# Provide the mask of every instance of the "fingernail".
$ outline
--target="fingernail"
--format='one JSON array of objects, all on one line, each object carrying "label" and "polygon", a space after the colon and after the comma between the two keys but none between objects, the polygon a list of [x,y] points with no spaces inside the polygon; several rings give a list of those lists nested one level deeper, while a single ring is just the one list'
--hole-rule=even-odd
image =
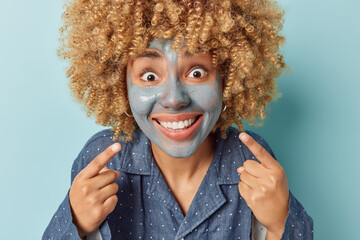
[{"label": "fingernail", "polygon": [[111,170],[106,167],[105,167],[101,169],[99,173],[106,172],[104,171],[108,171]]},{"label": "fingernail", "polygon": [[115,143],[112,147],[112,151],[115,152],[119,150],[120,149],[119,144]]},{"label": "fingernail", "polygon": [[244,170],[244,168],[243,167],[239,167],[237,170],[238,173],[242,173]]},{"label": "fingernail", "polygon": [[249,137],[246,133],[242,133],[241,132],[240,137],[243,141],[247,141],[249,138]]}]

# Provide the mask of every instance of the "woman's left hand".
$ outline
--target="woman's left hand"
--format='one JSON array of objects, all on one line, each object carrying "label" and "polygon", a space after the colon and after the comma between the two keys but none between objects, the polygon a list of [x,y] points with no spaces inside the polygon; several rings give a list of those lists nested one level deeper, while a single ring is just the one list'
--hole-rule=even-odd
[{"label": "woman's left hand", "polygon": [[281,165],[258,143],[246,133],[241,133],[239,136],[243,142],[260,162],[260,163],[254,160],[246,160],[243,165],[237,169],[241,180],[238,185],[240,194],[244,199],[252,211],[258,221],[267,228],[267,239],[280,239],[283,232],[286,219],[289,209],[289,191],[285,172]]}]

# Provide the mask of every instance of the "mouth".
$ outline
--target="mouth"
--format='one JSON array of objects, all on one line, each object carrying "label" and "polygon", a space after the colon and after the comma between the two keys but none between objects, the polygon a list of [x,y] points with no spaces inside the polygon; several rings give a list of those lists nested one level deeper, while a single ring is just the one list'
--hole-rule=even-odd
[{"label": "mouth", "polygon": [[200,115],[199,116],[192,118],[184,120],[185,121],[172,122],[168,121],[170,122],[156,120],[158,124],[159,124],[166,129],[172,131],[182,131],[188,128],[189,128],[199,119]]},{"label": "mouth", "polygon": [[184,140],[190,138],[197,130],[203,120],[203,114],[187,114],[185,115],[169,116],[165,116],[153,117],[152,119],[156,127],[165,135],[169,138],[176,140]]}]

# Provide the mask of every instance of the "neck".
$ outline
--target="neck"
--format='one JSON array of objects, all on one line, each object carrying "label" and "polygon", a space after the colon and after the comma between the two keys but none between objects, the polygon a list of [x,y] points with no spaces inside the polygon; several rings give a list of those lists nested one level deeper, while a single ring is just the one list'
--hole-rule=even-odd
[{"label": "neck", "polygon": [[152,142],[151,143],[152,150],[154,158],[156,162],[166,181],[175,183],[187,181],[192,181],[194,178],[203,177],[211,163],[214,153],[214,139],[211,133],[199,147],[191,156],[184,158],[175,158],[168,155]]}]

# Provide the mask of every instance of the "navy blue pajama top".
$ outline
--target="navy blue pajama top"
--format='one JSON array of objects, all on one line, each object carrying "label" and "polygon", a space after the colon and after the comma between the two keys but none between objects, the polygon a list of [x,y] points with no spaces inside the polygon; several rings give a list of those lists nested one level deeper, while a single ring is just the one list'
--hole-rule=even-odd
[{"label": "navy blue pajama top", "polygon": [[[99,229],[103,240],[116,239],[142,239],[153,240],[210,239],[217,240],[240,239],[251,239],[252,214],[251,210],[239,193],[238,186],[240,179],[236,169],[241,166],[245,160],[250,159],[258,160],[238,138],[239,133],[238,129],[230,128],[227,132],[227,139],[221,139],[219,129],[214,133],[216,141],[213,160],[185,216],[163,177],[153,158],[149,139],[138,128],[133,135],[133,142],[121,142],[122,150],[108,162],[107,167],[120,172],[120,176],[115,182],[119,185],[118,202],[114,210],[101,225]],[[290,191],[289,206],[289,211],[285,224],[284,232],[281,239],[313,239],[313,220]],[[68,193],[51,220],[43,235],[43,240],[58,239],[80,239],[72,219]],[[104,130],[91,137],[74,161],[71,174],[71,180],[99,154],[113,143],[111,130]],[[265,140],[253,132],[245,131],[251,136],[269,152],[275,158],[273,153]]]}]

